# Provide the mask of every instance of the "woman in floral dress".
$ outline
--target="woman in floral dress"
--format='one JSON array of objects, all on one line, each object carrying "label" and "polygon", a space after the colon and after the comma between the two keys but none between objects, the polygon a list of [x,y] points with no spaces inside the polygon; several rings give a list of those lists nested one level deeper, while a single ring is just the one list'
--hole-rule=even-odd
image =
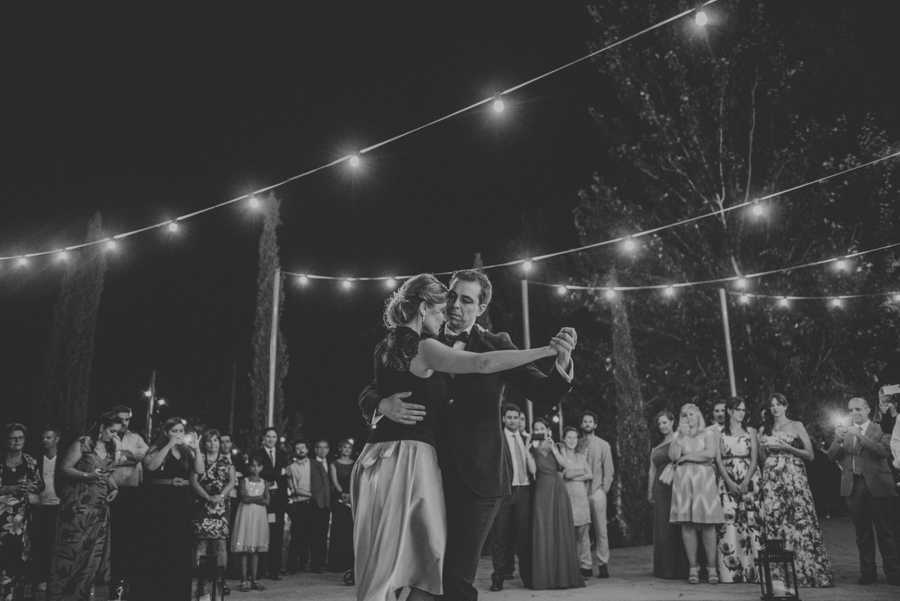
[{"label": "woman in floral dress", "polygon": [[824,546],[803,460],[812,461],[813,457],[812,445],[808,434],[802,423],[790,420],[786,417],[787,401],[783,395],[774,392],[765,416],[760,449],[764,461],[761,481],[766,539],[780,539],[785,541],[785,548],[794,552],[798,587],[827,587],[833,585],[833,574]]},{"label": "woman in floral dress", "polygon": [[[226,541],[229,535],[230,501],[229,493],[235,486],[235,470],[229,454],[220,453],[220,433],[214,429],[208,429],[201,438],[200,445],[201,451],[195,455],[195,468],[191,476],[191,486],[194,492],[192,527],[196,541],[195,548],[195,566],[199,566],[199,558],[206,554],[216,554],[220,585],[224,594],[224,569],[227,564],[227,550]],[[203,586],[198,582],[198,597],[204,594]]]},{"label": "woman in floral dress", "polygon": [[110,582],[110,540],[109,503],[114,500],[118,492],[111,477],[116,453],[113,439],[124,424],[117,414],[106,414],[101,419],[97,437],[85,436],[75,441],[62,459],[58,468],[68,484],[62,488],[58,517],[58,526],[54,548],[48,599],[52,601],[71,601],[88,599],[96,583]]},{"label": "woman in floral dress", "polygon": [[4,426],[4,440],[6,449],[3,462],[0,466],[0,518],[0,599],[5,599],[7,595],[11,596],[13,589],[20,587],[22,572],[25,563],[30,557],[30,540],[28,535],[29,509],[29,497],[43,491],[43,481],[35,460],[23,452],[27,430],[24,425],[14,423]]},{"label": "woman in floral dress", "polygon": [[759,582],[756,562],[761,543],[763,522],[760,513],[760,489],[758,465],[758,442],[756,430],[745,426],[746,405],[742,398],[734,397],[726,401],[727,418],[720,439],[717,463],[720,476],[719,491],[726,522],[718,528],[718,566],[720,581],[724,583]]}]

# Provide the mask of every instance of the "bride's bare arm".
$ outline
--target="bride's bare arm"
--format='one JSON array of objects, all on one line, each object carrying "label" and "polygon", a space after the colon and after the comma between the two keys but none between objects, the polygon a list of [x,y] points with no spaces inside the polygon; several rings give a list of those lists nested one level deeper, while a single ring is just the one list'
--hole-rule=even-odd
[{"label": "bride's bare arm", "polygon": [[558,351],[552,346],[548,346],[526,350],[508,350],[492,351],[484,353],[475,353],[451,348],[434,339],[427,339],[419,342],[419,351],[413,362],[425,369],[454,374],[483,373],[492,373],[512,369],[543,358],[555,356]]}]

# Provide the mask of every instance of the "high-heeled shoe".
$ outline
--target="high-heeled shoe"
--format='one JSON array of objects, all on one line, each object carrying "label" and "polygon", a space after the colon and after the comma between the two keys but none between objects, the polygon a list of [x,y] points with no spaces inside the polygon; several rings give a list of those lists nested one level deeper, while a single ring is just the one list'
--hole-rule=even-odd
[{"label": "high-heeled shoe", "polygon": [[699,584],[699,566],[697,567],[691,567],[689,570],[689,576],[688,581],[692,584]]},{"label": "high-heeled shoe", "polygon": [[714,585],[719,583],[719,577],[717,571],[717,566],[708,566],[708,583]]}]

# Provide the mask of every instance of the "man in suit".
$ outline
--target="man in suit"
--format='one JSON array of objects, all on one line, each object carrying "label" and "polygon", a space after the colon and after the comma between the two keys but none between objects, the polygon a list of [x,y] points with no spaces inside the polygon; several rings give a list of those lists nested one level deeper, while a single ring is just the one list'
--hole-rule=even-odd
[{"label": "man in suit", "polygon": [[[557,336],[560,346],[555,365],[548,376],[531,364],[496,374],[466,374],[453,377],[450,387],[451,399],[440,417],[437,435],[439,462],[441,466],[447,512],[448,533],[444,564],[443,587],[445,601],[470,601],[479,596],[473,585],[481,551],[502,499],[511,494],[510,469],[505,456],[503,436],[500,425],[500,406],[504,387],[508,384],[534,402],[548,406],[558,403],[570,389],[573,370],[569,356],[578,339],[573,328],[563,328]],[[450,346],[472,352],[516,349],[506,333],[494,334],[475,324],[476,319],[487,309],[493,291],[490,281],[481,271],[466,270],[455,272],[451,278],[447,307],[447,323],[440,339]],[[360,407],[367,420],[374,424],[382,415],[398,423],[410,425],[422,420],[425,407],[402,401],[410,394],[404,391],[383,399],[371,386],[360,394]]]},{"label": "man in suit", "polygon": [[286,508],[287,504],[287,471],[288,461],[286,453],[277,446],[279,438],[278,432],[273,428],[269,428],[264,431],[263,444],[257,455],[264,467],[259,476],[268,483],[270,495],[270,502],[268,507],[270,534],[270,546],[266,561],[266,569],[269,580],[281,580],[280,573]]},{"label": "man in suit", "polygon": [[312,500],[312,509],[309,535],[310,539],[310,567],[312,571],[319,573],[325,573],[327,564],[327,546],[330,516],[330,500],[331,484],[329,478],[329,468],[326,458],[330,450],[328,440],[321,439],[316,442],[314,447],[315,457],[311,462],[310,477],[310,485]]},{"label": "man in suit", "polygon": [[[598,425],[598,415],[592,411],[585,411],[581,418],[581,428],[584,436],[579,440],[577,450],[587,455],[587,461],[592,473],[592,478],[589,489],[589,500],[596,541],[595,555],[598,562],[598,578],[609,578],[608,564],[610,557],[608,537],[607,510],[607,498],[614,476],[614,467],[609,443],[594,434]],[[581,545],[580,570],[582,576],[587,578],[593,576],[593,561],[588,540],[583,540]]]},{"label": "man in suit", "polygon": [[837,426],[835,438],[827,454],[842,466],[841,495],[845,497],[855,527],[860,560],[861,575],[858,584],[870,584],[877,581],[877,572],[875,556],[875,538],[881,551],[884,571],[890,583],[900,584],[900,557],[890,519],[891,499],[897,496],[888,465],[890,456],[889,437],[882,432],[879,426],[869,420],[870,406],[864,398],[852,398],[848,404],[851,420],[851,426]]},{"label": "man in suit", "polygon": [[45,592],[50,575],[52,555],[56,532],[62,482],[59,475],[61,471],[57,469],[58,461],[58,445],[61,431],[55,426],[44,426],[42,436],[43,453],[38,456],[37,470],[42,476],[45,488],[40,494],[40,504],[32,506],[31,526],[30,535],[36,574],[37,592]]}]

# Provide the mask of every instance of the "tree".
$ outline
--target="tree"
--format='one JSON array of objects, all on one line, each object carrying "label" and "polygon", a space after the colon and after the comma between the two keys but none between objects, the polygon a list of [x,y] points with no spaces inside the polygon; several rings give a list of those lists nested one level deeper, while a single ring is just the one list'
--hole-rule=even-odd
[{"label": "tree", "polygon": [[[596,178],[590,190],[584,190],[574,218],[584,245],[713,212],[717,215],[638,239],[634,254],[607,246],[580,259],[582,279],[603,286],[602,276],[614,267],[621,286],[657,285],[735,276],[830,258],[900,240],[900,208],[896,204],[897,162],[885,163],[821,185],[799,189],[766,205],[763,219],[730,207],[895,152],[874,118],[858,105],[827,105],[806,95],[812,80],[837,76],[853,69],[853,49],[844,37],[820,25],[812,34],[844,60],[810,65],[779,34],[761,2],[728,2],[715,5],[715,26],[701,30],[685,19],[599,56],[597,66],[619,91],[620,110],[594,114],[611,144],[617,170]],[[821,438],[827,427],[820,418],[826,407],[856,393],[871,397],[888,359],[900,357],[900,308],[883,297],[853,301],[843,312],[810,302],[788,312],[762,299],[745,307],[731,302],[731,333],[740,395],[746,396],[753,418],[774,389],[788,394],[792,417],[804,421],[814,436]],[[619,420],[631,419],[635,394],[619,377],[619,370],[630,371],[627,349],[633,344],[647,420],[658,409],[694,402],[705,408],[730,395],[716,288],[681,289],[673,299],[654,292],[625,292],[613,304],[597,294],[584,294],[580,301],[600,322],[613,309],[613,345],[598,343],[612,355]],[[752,280],[752,292],[761,294],[824,295],[876,293],[894,288],[900,263],[897,253],[879,253],[860,258],[843,276],[823,267]],[[602,2],[591,10],[601,28],[600,46],[671,14],[671,2]],[[619,458],[651,445],[645,430],[617,427]],[[628,508],[640,506],[647,491],[623,485],[620,504]],[[630,330],[615,327],[624,317],[631,325]],[[639,531],[634,523],[623,525],[626,533]]]},{"label": "tree", "polygon": [[[276,229],[280,224],[280,200],[272,192],[260,206],[263,216],[263,228],[260,236],[256,310],[252,338],[252,369],[250,375],[251,412],[249,449],[258,444],[267,422],[270,374],[270,346],[274,301],[273,294],[275,278],[280,276],[279,246],[277,240]],[[277,334],[274,406],[273,425],[280,433],[284,430],[284,398],[283,383],[288,371],[288,359],[286,343],[279,326]],[[284,301],[284,289],[279,287],[278,314],[282,313]]]},{"label": "tree", "polygon": [[[94,336],[106,269],[106,256],[101,244],[84,247],[77,253],[70,253],[68,266],[62,280],[60,294],[54,306],[48,350],[39,389],[39,414],[43,423],[54,424],[60,427],[66,440],[71,440],[84,432],[88,407],[90,375],[94,348]],[[101,214],[97,213],[89,220],[86,243],[103,239]]]}]

